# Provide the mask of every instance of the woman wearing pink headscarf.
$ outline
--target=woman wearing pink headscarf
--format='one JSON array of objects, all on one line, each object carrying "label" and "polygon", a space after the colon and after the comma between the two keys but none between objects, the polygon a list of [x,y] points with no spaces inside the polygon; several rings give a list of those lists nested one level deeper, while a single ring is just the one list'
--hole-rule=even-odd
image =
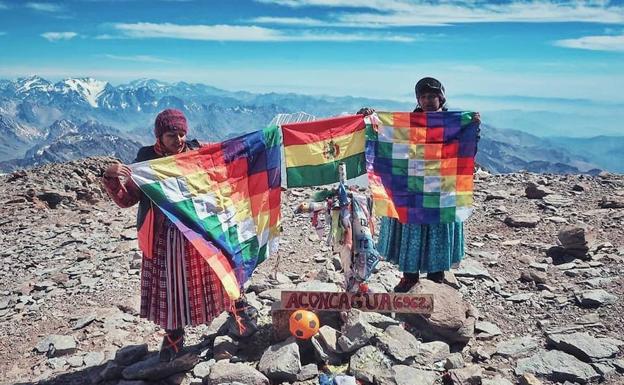
[{"label": "woman wearing pink headscarf", "polygon": [[[184,336],[184,327],[208,323],[223,311],[231,308],[231,304],[218,277],[192,245],[187,241],[183,235],[134,183],[130,177],[131,169],[126,165],[116,163],[109,166],[105,171],[102,181],[106,191],[118,206],[123,208],[130,207],[138,203],[137,228],[140,234],[139,239],[144,241],[141,275],[141,305],[140,316],[156,323],[166,330],[160,353],[160,361],[171,361],[183,346]],[[201,147],[197,140],[187,141],[187,120],[181,111],[174,109],[167,109],[158,114],[154,125],[155,145],[141,147],[134,162],[140,162],[176,154]]]}]

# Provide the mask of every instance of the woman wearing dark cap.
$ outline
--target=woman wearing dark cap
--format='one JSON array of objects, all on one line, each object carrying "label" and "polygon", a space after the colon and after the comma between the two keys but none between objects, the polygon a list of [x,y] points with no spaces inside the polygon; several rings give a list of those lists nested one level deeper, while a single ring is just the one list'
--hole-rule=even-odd
[{"label": "woman wearing dark cap", "polygon": [[[417,224],[403,224],[394,218],[382,217],[378,245],[378,250],[387,260],[396,264],[403,275],[398,285],[394,288],[394,292],[401,293],[407,292],[418,283],[420,273],[426,273],[428,279],[438,282],[442,282],[444,278],[444,272],[460,262],[464,254],[463,222],[421,225]],[[413,112],[436,112],[447,111],[444,86],[436,78],[426,77],[418,81],[415,86],[417,105]],[[372,110],[367,111],[363,109],[358,113],[371,114]],[[477,113],[475,118],[480,119]]]},{"label": "woman wearing dark cap", "polygon": [[418,81],[415,86],[415,92],[417,101],[417,105],[413,112],[432,112],[447,111],[445,93],[445,88],[437,79],[430,77],[425,77]]},{"label": "woman wearing dark cap", "polygon": [[[184,334],[184,327],[208,323],[222,312],[230,308],[230,302],[218,277],[198,252],[183,235],[134,183],[130,177],[131,169],[125,165],[116,162],[106,169],[102,180],[106,191],[118,206],[125,208],[139,203],[137,225],[140,234],[139,239],[147,239],[147,251],[152,255],[147,255],[144,247],[141,272],[141,305],[140,316],[156,323],[166,330],[160,353],[160,361],[171,361],[183,346]],[[200,144],[196,141],[187,141],[187,120],[181,111],[167,108],[156,116],[154,131],[156,141],[154,145],[141,148],[134,162],[139,162],[172,155],[199,148]]]}]

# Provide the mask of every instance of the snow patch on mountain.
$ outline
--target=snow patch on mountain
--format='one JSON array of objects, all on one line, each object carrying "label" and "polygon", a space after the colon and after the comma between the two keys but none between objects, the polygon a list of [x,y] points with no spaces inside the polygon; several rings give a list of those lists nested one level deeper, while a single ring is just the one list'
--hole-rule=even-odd
[{"label": "snow patch on mountain", "polygon": [[53,88],[50,82],[40,77],[35,75],[27,78],[20,78],[16,83],[16,88],[15,90],[16,94],[25,95],[29,95],[32,91],[39,92],[50,92]]},{"label": "snow patch on mountain", "polygon": [[109,82],[96,80],[92,78],[72,78],[70,79],[66,79],[58,84],[59,91],[65,94],[72,92],[77,93],[93,107],[98,108],[98,98],[104,91]]},{"label": "snow patch on mountain", "polygon": [[153,79],[142,78],[131,82],[127,84],[123,84],[118,86],[118,88],[123,90],[130,89],[136,89],[142,87],[144,87],[152,90],[157,91],[164,89],[171,86],[170,84]]},{"label": "snow patch on mountain", "polygon": [[5,139],[7,139],[24,142],[28,142],[40,139],[44,136],[41,131],[35,127],[17,121],[6,115],[0,115],[0,135]]}]

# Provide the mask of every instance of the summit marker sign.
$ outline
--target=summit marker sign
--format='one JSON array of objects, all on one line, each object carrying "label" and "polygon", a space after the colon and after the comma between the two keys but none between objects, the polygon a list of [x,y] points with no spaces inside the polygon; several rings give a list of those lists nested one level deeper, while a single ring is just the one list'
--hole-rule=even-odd
[{"label": "summit marker sign", "polygon": [[374,312],[415,313],[429,314],[433,312],[433,294],[427,294],[379,293],[365,293],[302,291],[282,291],[281,296],[282,310],[306,309],[316,311],[347,311],[351,309]]}]

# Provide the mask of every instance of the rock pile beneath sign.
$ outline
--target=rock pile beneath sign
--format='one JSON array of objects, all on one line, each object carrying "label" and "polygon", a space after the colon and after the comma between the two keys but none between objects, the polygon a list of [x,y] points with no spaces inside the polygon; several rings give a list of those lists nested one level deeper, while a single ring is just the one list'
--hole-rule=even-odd
[{"label": "rock pile beneath sign", "polygon": [[[604,174],[595,177],[528,174],[491,175],[480,171],[476,176],[475,213],[466,224],[466,259],[439,284],[423,279],[413,291],[434,294],[435,310],[430,316],[357,311],[319,313],[322,326],[317,336],[305,341],[296,340],[274,322],[282,290],[338,291],[343,281],[339,259],[310,226],[308,217],[294,215],[294,208],[313,193],[311,189],[285,190],[283,203],[284,231],[280,253],[262,264],[245,287],[247,300],[259,310],[258,332],[250,338],[236,338],[227,313],[217,318],[211,324],[188,329],[187,346],[178,359],[168,363],[159,363],[157,353],[163,330],[138,317],[139,276],[141,257],[136,244],[135,209],[117,209],[101,190],[96,177],[111,159],[94,158],[0,175],[1,210],[0,231],[0,383],[141,385],[198,384],[403,384],[508,385],[624,383],[624,344],[621,329],[624,319],[624,204],[624,176]],[[391,292],[400,275],[390,264],[382,262],[368,285],[373,292]]]}]

